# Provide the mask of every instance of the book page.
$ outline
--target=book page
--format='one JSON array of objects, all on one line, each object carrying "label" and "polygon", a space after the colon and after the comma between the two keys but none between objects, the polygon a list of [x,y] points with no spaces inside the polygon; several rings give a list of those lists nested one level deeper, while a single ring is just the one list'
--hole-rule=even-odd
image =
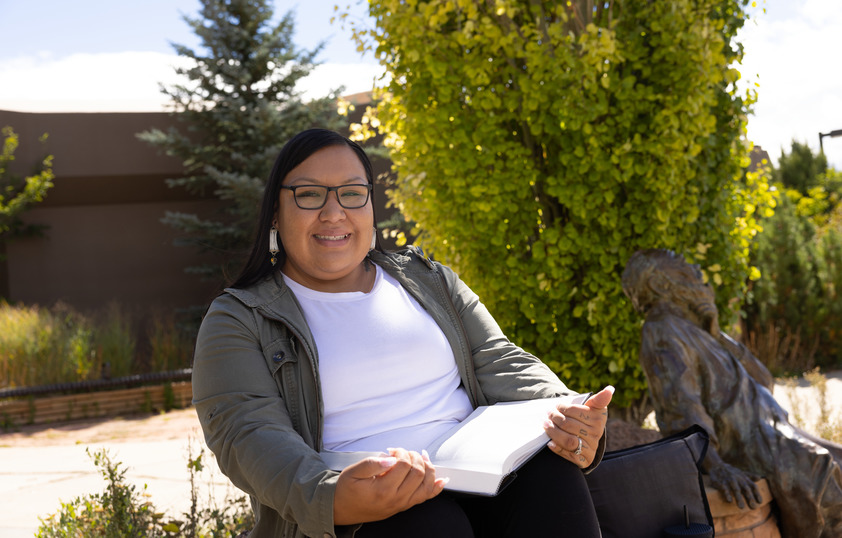
[{"label": "book page", "polygon": [[560,402],[583,403],[590,394],[567,397],[510,402],[501,402],[491,406],[483,406],[474,411],[466,420],[447,432],[429,447],[428,451],[434,464],[457,468],[475,469],[504,475],[516,467],[520,460],[531,455],[550,441],[544,430],[543,424],[548,412]]},{"label": "book page", "polygon": [[[548,412],[561,402],[583,404],[592,393],[587,393],[565,397],[500,403],[478,408],[461,423],[447,431],[427,448],[438,477],[448,477],[450,481],[445,489],[487,495],[496,495],[501,485],[515,469],[550,441],[542,427]],[[319,454],[330,468],[338,471],[367,457],[386,455],[381,452],[343,452],[323,451]]]}]

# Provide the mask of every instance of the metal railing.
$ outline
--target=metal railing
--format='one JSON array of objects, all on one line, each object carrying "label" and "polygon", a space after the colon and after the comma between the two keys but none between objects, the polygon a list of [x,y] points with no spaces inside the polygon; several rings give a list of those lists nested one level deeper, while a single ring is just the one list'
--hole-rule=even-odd
[{"label": "metal railing", "polygon": [[55,394],[68,394],[97,391],[106,389],[129,388],[150,384],[177,381],[187,381],[191,379],[192,368],[178,370],[135,375],[116,378],[42,385],[37,386],[0,389],[0,399],[14,398]]}]

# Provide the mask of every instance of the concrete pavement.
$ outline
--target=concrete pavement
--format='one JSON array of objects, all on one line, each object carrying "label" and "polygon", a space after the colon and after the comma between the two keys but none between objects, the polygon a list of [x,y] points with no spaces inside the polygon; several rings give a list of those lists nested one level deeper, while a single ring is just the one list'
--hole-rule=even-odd
[{"label": "concrete pavement", "polygon": [[[114,462],[121,462],[126,471],[126,481],[136,486],[138,492],[145,493],[156,508],[170,516],[179,516],[190,509],[190,476],[187,466],[190,450],[195,459],[202,445],[194,410],[175,411],[186,415],[179,422],[195,427],[182,427],[180,437],[154,440],[156,421],[160,427],[160,420],[155,417],[146,424],[134,424],[135,431],[130,440],[82,442],[74,441],[80,432],[53,432],[53,438],[45,440],[45,447],[20,442],[20,434],[15,434],[16,440],[11,440],[8,435],[0,435],[0,538],[32,537],[41,523],[38,519],[59,511],[61,501],[68,502],[80,496],[103,492],[107,484],[85,449],[92,453],[105,448]],[[211,453],[205,449],[205,470],[198,475],[200,502],[205,502],[211,493],[219,504],[227,494],[241,495],[218,470]],[[139,429],[148,429],[152,435],[139,435]],[[55,437],[67,439],[62,442]]]}]

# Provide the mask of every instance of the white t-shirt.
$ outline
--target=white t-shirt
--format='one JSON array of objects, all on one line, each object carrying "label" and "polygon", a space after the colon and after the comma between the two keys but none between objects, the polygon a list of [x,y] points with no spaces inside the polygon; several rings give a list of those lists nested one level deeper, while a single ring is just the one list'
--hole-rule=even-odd
[{"label": "white t-shirt", "polygon": [[418,451],[469,414],[473,409],[461,382],[452,350],[441,330],[432,318],[398,282],[376,265],[375,284],[370,292],[328,293],[311,290],[283,276],[300,303],[318,350],[320,375],[325,408],[324,448],[339,451],[382,451],[393,446]]}]

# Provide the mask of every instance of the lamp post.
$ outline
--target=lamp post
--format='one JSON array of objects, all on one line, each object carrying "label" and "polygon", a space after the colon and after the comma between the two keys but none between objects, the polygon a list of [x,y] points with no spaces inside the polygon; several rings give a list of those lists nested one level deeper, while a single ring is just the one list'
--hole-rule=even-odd
[{"label": "lamp post", "polygon": [[827,133],[819,133],[820,147],[820,152],[823,153],[823,138],[826,137],[830,137],[830,138],[842,136],[842,128],[837,130],[831,131]]}]

